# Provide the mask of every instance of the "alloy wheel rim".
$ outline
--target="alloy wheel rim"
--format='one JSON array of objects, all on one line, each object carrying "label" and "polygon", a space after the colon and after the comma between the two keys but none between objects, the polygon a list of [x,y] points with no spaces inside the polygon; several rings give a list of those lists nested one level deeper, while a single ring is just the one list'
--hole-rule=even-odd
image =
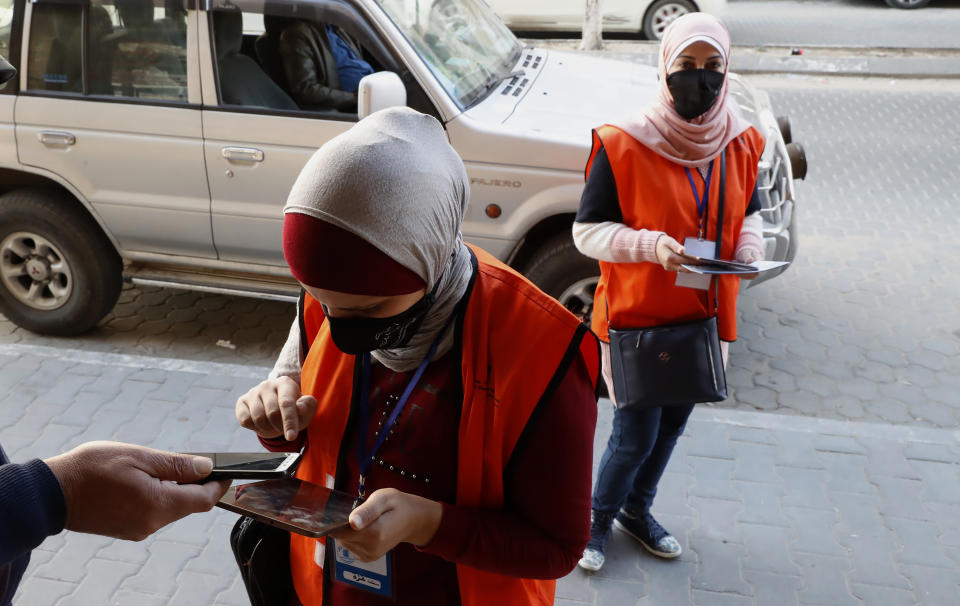
[{"label": "alloy wheel rim", "polygon": [[69,264],[57,246],[47,239],[37,234],[28,232],[15,232],[6,236],[0,244],[0,280],[5,288],[19,302],[35,310],[50,311],[63,306],[69,299],[72,293],[73,283],[72,272]]},{"label": "alloy wheel rim", "polygon": [[599,278],[599,276],[593,276],[575,282],[565,289],[560,295],[558,299],[565,307],[584,322],[589,323],[592,315],[594,300],[594,295]]},{"label": "alloy wheel rim", "polygon": [[661,39],[667,27],[674,21],[681,16],[690,12],[686,6],[676,3],[668,3],[658,8],[653,15],[653,22],[654,30],[657,40]]}]

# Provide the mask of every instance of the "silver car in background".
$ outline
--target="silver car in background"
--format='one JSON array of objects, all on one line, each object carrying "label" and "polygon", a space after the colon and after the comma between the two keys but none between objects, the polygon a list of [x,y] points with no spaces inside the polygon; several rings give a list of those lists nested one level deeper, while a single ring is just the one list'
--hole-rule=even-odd
[{"label": "silver car in background", "polygon": [[[659,40],[668,25],[678,17],[691,12],[706,12],[721,18],[726,8],[727,0],[604,0],[602,4],[602,28],[604,32],[637,33],[651,40]],[[580,31],[584,22],[585,0],[487,0],[493,9],[502,17],[507,25],[516,31],[548,31],[563,32]]]}]

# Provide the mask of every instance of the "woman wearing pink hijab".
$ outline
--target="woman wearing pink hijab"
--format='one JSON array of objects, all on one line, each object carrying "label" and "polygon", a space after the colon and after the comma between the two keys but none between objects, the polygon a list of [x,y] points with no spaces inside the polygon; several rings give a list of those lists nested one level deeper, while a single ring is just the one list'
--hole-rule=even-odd
[{"label": "woman wearing pink hijab", "polygon": [[715,17],[695,12],[677,19],[666,31],[659,51],[659,96],[637,116],[595,129],[583,196],[572,233],[579,251],[600,261],[601,277],[596,291],[592,327],[602,341],[604,378],[615,407],[612,431],[598,471],[592,499],[591,538],[579,566],[596,571],[603,565],[605,547],[613,525],[639,541],[650,552],[665,559],[680,556],[681,545],[650,513],[657,486],[693,406],[668,406],[643,409],[617,407],[610,367],[609,328],[630,329],[704,319],[716,313],[724,360],[730,342],[736,339],[736,299],[740,281],[734,276],[720,277],[716,287],[681,269],[686,253],[701,255],[700,248],[715,253],[721,183],[725,187],[720,258],[751,262],[763,259],[762,222],[756,188],[758,162],[764,147],[763,137],[739,115],[734,102],[728,99],[729,33]]}]

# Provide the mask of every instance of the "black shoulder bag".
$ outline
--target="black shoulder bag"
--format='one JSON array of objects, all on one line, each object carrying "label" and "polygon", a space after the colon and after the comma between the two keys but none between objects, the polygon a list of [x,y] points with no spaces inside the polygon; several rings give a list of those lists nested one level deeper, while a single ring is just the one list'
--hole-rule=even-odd
[{"label": "black shoulder bag", "polygon": [[288,605],[294,593],[290,565],[290,536],[289,532],[243,515],[235,524],[230,535],[230,543],[252,606]]},{"label": "black shoulder bag", "polygon": [[[714,276],[713,281],[715,291],[714,315],[705,319],[682,323],[635,329],[610,329],[611,368],[617,406],[621,408],[647,408],[721,401],[728,397],[717,323],[719,277]],[[722,153],[715,257],[720,258],[722,241],[725,193],[725,152]]]}]

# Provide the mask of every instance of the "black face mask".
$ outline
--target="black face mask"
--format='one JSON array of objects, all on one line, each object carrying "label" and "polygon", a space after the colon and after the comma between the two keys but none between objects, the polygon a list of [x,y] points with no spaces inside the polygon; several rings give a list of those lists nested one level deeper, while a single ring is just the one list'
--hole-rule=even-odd
[{"label": "black face mask", "polygon": [[674,99],[674,106],[678,114],[686,120],[690,120],[704,114],[715,104],[724,81],[724,73],[711,70],[696,69],[675,72],[667,77],[667,85]]},{"label": "black face mask", "polygon": [[[338,318],[327,315],[333,342],[343,353],[355,355],[379,349],[392,349],[405,346],[416,333],[436,298],[432,292],[427,294],[407,310],[396,315],[384,318],[352,317]],[[323,310],[326,314],[326,305]]]}]

